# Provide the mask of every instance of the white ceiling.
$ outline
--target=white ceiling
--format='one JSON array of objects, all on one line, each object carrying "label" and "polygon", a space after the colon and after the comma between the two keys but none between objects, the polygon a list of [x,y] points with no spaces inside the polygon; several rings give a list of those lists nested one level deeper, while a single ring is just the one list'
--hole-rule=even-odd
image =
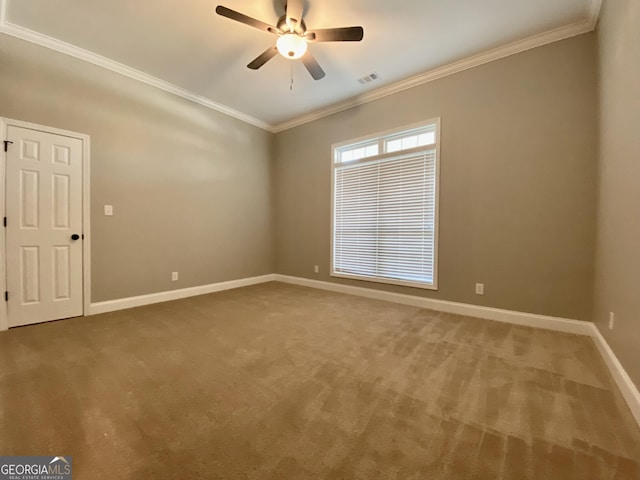
[{"label": "white ceiling", "polygon": [[[599,0],[405,0],[398,2],[387,0],[305,0],[305,21],[309,29],[362,25],[366,34],[362,42],[311,44],[310,49],[327,74],[323,80],[313,81],[300,61],[293,61],[277,56],[258,71],[247,70],[246,64],[275,42],[274,36],[214,14],[215,5],[221,4],[271,24],[284,12],[284,0],[5,0],[4,31],[15,30],[37,32],[120,63],[210,101],[248,116],[271,129],[345,100],[365,96],[371,91],[489,50],[547,32],[578,25],[593,27],[599,8]],[[382,79],[362,87],[357,78],[376,71]],[[291,74],[295,83],[290,91]]]}]

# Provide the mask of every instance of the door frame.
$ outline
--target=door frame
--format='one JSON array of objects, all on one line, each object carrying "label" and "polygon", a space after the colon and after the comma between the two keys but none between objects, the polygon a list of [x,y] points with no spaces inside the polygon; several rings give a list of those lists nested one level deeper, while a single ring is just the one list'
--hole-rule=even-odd
[{"label": "door frame", "polygon": [[[90,248],[91,244],[90,227],[90,136],[85,134],[70,131],[23,121],[0,117],[0,141],[6,140],[8,136],[8,127],[12,126],[36,130],[57,135],[78,139],[82,142],[82,233],[84,237],[82,244],[83,305],[83,316],[87,315],[91,301],[91,261]],[[3,217],[6,216],[6,167],[7,155],[4,151],[4,144],[0,142],[0,183],[0,211]],[[7,254],[6,247],[6,228],[4,228],[0,237],[0,292],[5,292],[7,283],[6,258]],[[0,331],[8,330],[9,324],[7,302],[0,298]]]}]

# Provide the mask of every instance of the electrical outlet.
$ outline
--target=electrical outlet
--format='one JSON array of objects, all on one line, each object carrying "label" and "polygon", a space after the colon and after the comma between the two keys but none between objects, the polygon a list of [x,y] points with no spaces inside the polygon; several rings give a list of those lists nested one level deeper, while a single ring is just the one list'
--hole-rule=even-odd
[{"label": "electrical outlet", "polygon": [[318,265],[314,265],[314,273],[317,273],[315,274],[319,273],[319,267]]},{"label": "electrical outlet", "polygon": [[104,215],[107,216],[112,216],[113,214],[113,206],[111,205],[104,205]]},{"label": "electrical outlet", "polygon": [[484,295],[484,284],[480,283],[476,283],[475,289],[475,293],[478,295]]},{"label": "electrical outlet", "polygon": [[178,279],[178,272],[172,272],[172,281],[177,281]]},{"label": "electrical outlet", "polygon": [[613,330],[615,325],[615,314],[612,312],[610,312],[609,315],[609,324],[608,326],[610,330]]}]

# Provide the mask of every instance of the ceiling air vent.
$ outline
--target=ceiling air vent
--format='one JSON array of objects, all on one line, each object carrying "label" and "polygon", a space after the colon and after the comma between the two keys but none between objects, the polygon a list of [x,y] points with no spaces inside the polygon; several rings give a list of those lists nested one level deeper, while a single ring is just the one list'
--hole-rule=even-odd
[{"label": "ceiling air vent", "polygon": [[380,78],[379,74],[375,72],[372,73],[357,80],[362,85],[366,85],[372,82],[379,80]]}]

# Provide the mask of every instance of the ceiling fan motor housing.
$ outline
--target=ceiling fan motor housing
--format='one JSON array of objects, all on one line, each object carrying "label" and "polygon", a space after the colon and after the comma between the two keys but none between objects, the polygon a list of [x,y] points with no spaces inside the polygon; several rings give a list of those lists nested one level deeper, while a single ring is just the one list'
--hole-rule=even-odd
[{"label": "ceiling fan motor housing", "polygon": [[294,33],[304,37],[306,30],[306,25],[304,20],[299,21],[294,29],[292,30],[286,20],[286,15],[284,15],[279,18],[276,26],[279,30],[285,34],[290,33]]}]

